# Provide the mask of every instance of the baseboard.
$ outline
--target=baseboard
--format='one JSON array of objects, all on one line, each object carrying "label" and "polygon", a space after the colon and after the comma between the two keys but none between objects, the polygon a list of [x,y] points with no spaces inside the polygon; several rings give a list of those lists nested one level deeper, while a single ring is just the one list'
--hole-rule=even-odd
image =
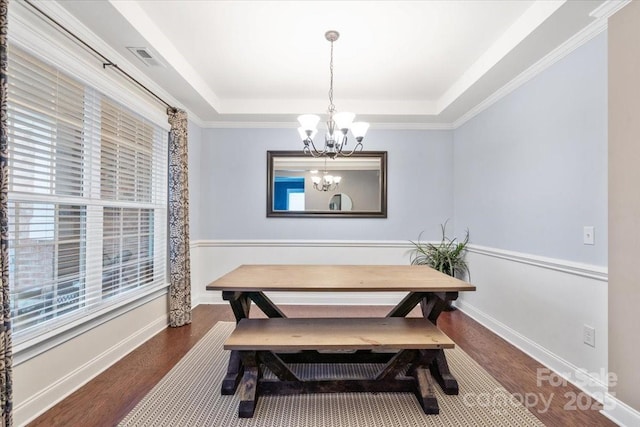
[{"label": "baseboard", "polygon": [[519,333],[511,328],[471,305],[462,301],[456,301],[455,305],[464,313],[514,346],[556,373],[598,401],[603,403],[608,390],[608,386],[598,378],[567,361]]},{"label": "baseboard", "polygon": [[168,323],[167,315],[163,315],[110,348],[68,374],[62,377],[26,400],[21,402],[14,407],[14,419],[17,425],[25,425],[84,385],[152,337],[167,327]]},{"label": "baseboard", "polygon": [[617,399],[614,395],[607,393],[605,394],[604,409],[600,412],[606,417],[620,426],[626,427],[640,426],[640,412],[632,408],[623,402]]}]

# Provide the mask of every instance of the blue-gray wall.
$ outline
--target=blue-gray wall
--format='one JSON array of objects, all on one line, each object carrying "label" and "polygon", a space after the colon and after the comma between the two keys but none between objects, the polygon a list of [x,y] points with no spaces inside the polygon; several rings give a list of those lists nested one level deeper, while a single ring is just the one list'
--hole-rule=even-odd
[{"label": "blue-gray wall", "polygon": [[302,144],[299,140],[295,129],[203,129],[200,156],[200,227],[191,233],[193,239],[316,239],[339,240],[414,240],[425,229],[425,238],[438,239],[438,224],[453,216],[452,177],[452,131],[382,130],[371,130],[365,141],[365,150],[388,150],[388,219],[366,219],[348,218],[340,219],[266,218],[266,150],[285,150],[300,149]]},{"label": "blue-gray wall", "polygon": [[191,239],[196,239],[201,233],[201,204],[202,198],[200,192],[202,179],[201,166],[203,162],[201,160],[202,138],[202,129],[192,122],[189,122],[188,128],[189,182],[189,219],[190,235]]},{"label": "blue-gray wall", "polygon": [[[388,219],[330,219],[266,218],[266,150],[298,150],[301,145],[294,129],[201,129],[190,125],[192,239],[250,239],[413,240],[425,229],[424,239],[439,239],[439,224],[450,218],[451,233],[460,236],[469,227],[473,244],[596,265],[607,265],[607,35],[603,33],[568,55],[454,131],[414,130],[371,130],[364,142],[367,150],[388,150]],[[583,226],[595,226],[596,245],[590,247],[583,244]]]},{"label": "blue-gray wall", "polygon": [[[597,265],[607,265],[607,38],[603,33],[579,48],[465,124],[454,131],[454,205],[457,230],[469,227],[474,244]],[[595,226],[595,246],[583,245],[583,226]]]}]

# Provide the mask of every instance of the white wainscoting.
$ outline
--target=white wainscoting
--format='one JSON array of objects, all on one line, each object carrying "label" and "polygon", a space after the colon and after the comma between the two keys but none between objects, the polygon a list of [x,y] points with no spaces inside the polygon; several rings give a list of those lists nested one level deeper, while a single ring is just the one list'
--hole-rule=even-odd
[{"label": "white wainscoting", "polygon": [[[457,303],[460,309],[480,323],[601,401],[607,391],[605,382],[607,363],[607,268],[471,245],[468,255],[471,273],[471,282],[477,286],[477,292],[462,293]],[[207,284],[242,264],[288,263],[293,264],[408,264],[411,243],[402,241],[291,241],[287,240],[231,241],[192,241],[192,291],[194,304],[222,303],[220,292],[204,290]],[[395,304],[403,295],[398,293],[380,294],[349,293],[339,300],[325,293],[271,293],[270,297],[278,304],[353,304],[384,305]],[[583,343],[583,328],[585,324],[596,328],[596,347],[591,347]]]},{"label": "white wainscoting", "polygon": [[[605,268],[474,246],[470,250],[467,257],[471,273],[471,281],[478,287],[475,293],[462,293],[456,304],[467,314],[517,347],[600,401],[604,399],[606,391],[608,344],[607,272]],[[595,348],[583,343],[583,332],[584,324],[595,328]]]}]

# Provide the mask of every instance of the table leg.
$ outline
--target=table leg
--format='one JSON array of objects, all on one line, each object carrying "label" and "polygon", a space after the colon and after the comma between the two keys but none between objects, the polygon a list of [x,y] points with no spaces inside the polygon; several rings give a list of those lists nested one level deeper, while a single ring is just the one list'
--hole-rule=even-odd
[{"label": "table leg", "polygon": [[246,293],[240,292],[231,292],[223,291],[222,296],[224,300],[228,301],[234,314],[237,323],[244,318],[248,318],[251,306],[251,302]]},{"label": "table leg", "polygon": [[420,303],[423,316],[424,317],[437,325],[437,319],[447,306],[449,301],[457,300],[458,292],[441,292],[439,293],[425,293],[423,299]]},{"label": "table leg", "polygon": [[415,292],[411,292],[401,300],[385,317],[405,317],[426,297],[427,293]]},{"label": "table leg", "polygon": [[[230,352],[227,372],[222,382],[221,391],[221,395],[233,395],[235,392],[244,373],[244,369],[240,355],[238,351],[234,350]],[[231,307],[237,322],[244,318],[248,318],[251,306],[251,302],[245,293],[238,292],[223,292],[223,299],[229,301]]]},{"label": "table leg", "polygon": [[[224,300],[228,301],[231,307],[237,322],[244,318],[248,318],[252,300],[269,318],[282,317],[286,317],[272,301],[263,292],[239,292],[223,291],[222,295]],[[244,373],[244,365],[238,351],[233,350],[230,354],[227,372],[221,387],[221,395],[233,395],[236,391],[239,383]]]},{"label": "table leg", "polygon": [[246,294],[269,318],[284,318],[287,316],[262,292],[251,292]]},{"label": "table leg", "polygon": [[[450,395],[456,395],[460,392],[457,381],[452,374],[449,369],[444,350],[440,349],[435,357],[429,366],[429,369],[433,377],[440,386],[444,393]],[[455,292],[438,293],[428,294],[421,302],[421,309],[424,317],[431,321],[432,323],[437,324],[437,319],[446,306],[448,302],[457,299],[459,293]]]}]

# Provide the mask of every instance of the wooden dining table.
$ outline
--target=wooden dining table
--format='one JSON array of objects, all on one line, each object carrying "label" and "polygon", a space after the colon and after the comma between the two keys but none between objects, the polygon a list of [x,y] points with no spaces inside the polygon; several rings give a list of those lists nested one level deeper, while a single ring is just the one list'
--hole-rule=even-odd
[{"label": "wooden dining table", "polygon": [[[421,305],[421,315],[435,325],[440,314],[450,302],[456,299],[460,291],[473,291],[477,288],[471,284],[445,274],[423,265],[242,265],[212,282],[205,288],[209,291],[222,291],[222,298],[230,304],[237,322],[248,317],[252,301],[268,318],[286,318],[286,314],[266,295],[279,292],[328,292],[339,305],[342,297],[346,292],[402,292],[407,294],[387,313],[386,317],[406,317],[416,306]],[[440,350],[429,367],[432,376],[446,394],[458,394],[458,383],[449,369],[444,350]],[[243,372],[241,357],[237,351],[231,351],[227,372],[220,391],[225,395],[234,394]],[[308,352],[303,352],[293,361],[307,363],[336,362],[342,356]],[[349,362],[368,363],[379,362],[380,354],[362,351],[357,357],[350,355]],[[346,306],[344,317],[350,317]],[[288,355],[294,359],[297,355]]]}]

